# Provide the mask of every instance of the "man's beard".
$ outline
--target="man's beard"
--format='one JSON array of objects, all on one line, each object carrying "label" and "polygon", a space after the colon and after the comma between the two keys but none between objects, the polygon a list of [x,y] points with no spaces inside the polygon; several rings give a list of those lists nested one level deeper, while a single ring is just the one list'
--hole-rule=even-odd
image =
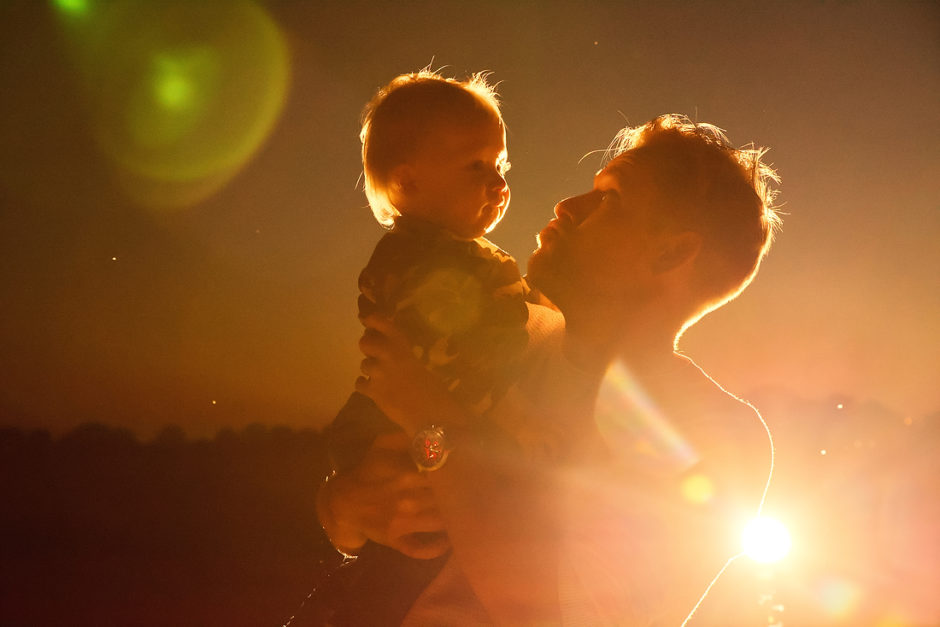
[{"label": "man's beard", "polygon": [[558,299],[564,300],[564,289],[565,279],[563,270],[564,266],[564,256],[558,241],[554,241],[550,247],[544,247],[540,246],[533,252],[528,261],[526,278],[530,285],[540,292],[557,306],[562,306]]}]

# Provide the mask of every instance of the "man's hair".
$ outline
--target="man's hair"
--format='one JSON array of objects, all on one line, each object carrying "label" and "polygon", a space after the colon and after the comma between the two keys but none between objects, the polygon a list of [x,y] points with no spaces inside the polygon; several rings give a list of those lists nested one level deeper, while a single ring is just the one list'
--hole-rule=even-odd
[{"label": "man's hair", "polygon": [[364,189],[375,217],[383,226],[391,226],[400,212],[391,201],[388,189],[392,170],[415,155],[432,128],[439,123],[469,124],[491,120],[503,125],[501,114],[494,86],[488,83],[486,73],[477,73],[462,81],[444,77],[428,68],[417,72],[399,75],[379,90],[363,110],[361,133],[364,180]]},{"label": "man's hair", "polygon": [[774,205],[777,192],[770,183],[779,183],[779,178],[773,169],[761,161],[767,150],[749,145],[742,148],[733,148],[722,130],[710,124],[693,122],[683,115],[668,114],[657,117],[643,126],[622,129],[614,139],[606,155],[609,160],[629,152],[628,161],[650,167],[661,204],[654,218],[654,227],[667,227],[695,231],[703,237],[702,248],[697,259],[694,281],[701,298],[701,307],[684,326],[683,331],[705,315],[734,298],[744,290],[756,274],[782,220]]}]

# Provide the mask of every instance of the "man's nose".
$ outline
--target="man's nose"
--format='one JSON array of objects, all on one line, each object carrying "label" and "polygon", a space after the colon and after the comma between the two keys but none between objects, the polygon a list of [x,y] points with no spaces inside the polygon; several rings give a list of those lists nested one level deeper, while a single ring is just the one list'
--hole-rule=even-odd
[{"label": "man's nose", "polygon": [[591,211],[592,203],[590,203],[593,192],[581,195],[567,198],[559,202],[556,206],[554,212],[557,217],[561,219],[567,219],[577,225],[584,220]]}]

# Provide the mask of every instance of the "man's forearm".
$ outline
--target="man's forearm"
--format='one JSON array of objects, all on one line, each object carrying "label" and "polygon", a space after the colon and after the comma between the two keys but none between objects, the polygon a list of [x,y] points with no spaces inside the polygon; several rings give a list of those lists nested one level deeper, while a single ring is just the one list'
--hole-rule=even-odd
[{"label": "man's forearm", "polygon": [[550,471],[535,467],[517,456],[518,449],[508,435],[497,431],[480,438],[475,429],[468,429],[459,439],[457,446],[444,466],[430,473],[430,482],[445,520],[455,557],[481,602],[498,624],[553,624],[559,622],[557,566],[559,542],[555,477]]}]

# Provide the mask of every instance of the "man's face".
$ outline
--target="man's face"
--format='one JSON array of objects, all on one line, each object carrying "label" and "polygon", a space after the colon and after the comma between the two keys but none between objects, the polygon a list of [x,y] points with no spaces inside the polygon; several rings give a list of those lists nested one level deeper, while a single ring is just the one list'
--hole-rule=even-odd
[{"label": "man's face", "polygon": [[653,253],[656,236],[649,226],[656,204],[655,188],[651,176],[643,166],[633,163],[627,153],[614,160],[595,176],[592,191],[563,200],[555,208],[555,217],[538,235],[538,246],[528,262],[528,278],[564,311],[568,307],[579,304],[591,306],[602,301],[622,302],[642,297],[651,284]]},{"label": "man's face", "polygon": [[411,164],[412,186],[407,195],[408,208],[412,214],[445,228],[459,237],[469,239],[479,237],[493,228],[505,214],[510,200],[510,192],[505,177],[509,167],[504,128],[494,119],[471,123],[439,122],[429,133]]}]

